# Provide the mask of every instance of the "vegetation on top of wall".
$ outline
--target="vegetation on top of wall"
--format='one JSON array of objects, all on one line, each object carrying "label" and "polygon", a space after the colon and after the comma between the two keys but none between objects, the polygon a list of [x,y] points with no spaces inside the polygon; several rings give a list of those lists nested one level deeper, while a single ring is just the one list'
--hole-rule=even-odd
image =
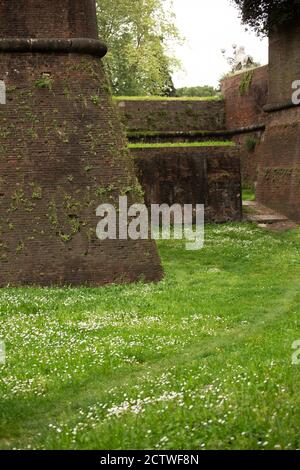
[{"label": "vegetation on top of wall", "polygon": [[208,141],[206,142],[191,142],[163,143],[135,143],[129,144],[129,148],[165,148],[188,147],[234,147],[237,145],[232,141]]},{"label": "vegetation on top of wall", "polygon": [[140,140],[152,138],[163,139],[172,138],[178,138],[183,139],[187,138],[192,139],[196,142],[198,138],[220,138],[225,136],[226,131],[210,131],[203,130],[199,131],[128,131],[126,132],[128,140]]},{"label": "vegetation on top of wall", "polygon": [[177,97],[155,96],[115,96],[112,98],[116,101],[219,101],[223,99],[223,95],[215,95],[217,96],[197,97],[198,96],[192,97],[187,96]]},{"label": "vegetation on top of wall", "polygon": [[[234,71],[230,71],[222,75],[220,82],[228,78],[234,77],[239,75],[243,75],[245,72],[245,70],[240,70],[233,72]],[[249,73],[251,71],[254,73],[255,70],[262,67],[263,66],[259,63],[255,63],[254,65],[253,63],[253,67],[247,69]]]}]

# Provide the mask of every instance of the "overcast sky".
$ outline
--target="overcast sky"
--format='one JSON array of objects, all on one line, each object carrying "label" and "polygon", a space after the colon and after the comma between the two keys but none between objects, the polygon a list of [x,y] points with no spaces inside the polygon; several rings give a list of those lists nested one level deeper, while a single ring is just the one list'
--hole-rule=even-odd
[{"label": "overcast sky", "polygon": [[232,44],[245,45],[247,53],[253,56],[255,60],[263,65],[268,62],[268,44],[267,39],[260,40],[252,31],[246,32],[244,27],[240,22],[236,8],[231,4],[230,0],[173,0],[175,12],[177,17],[177,24],[182,34],[186,39],[186,45],[176,48],[176,56],[181,59],[185,72],[177,73],[174,78],[175,87],[203,85],[207,84],[216,86],[221,76],[230,68],[222,56],[221,49],[226,48],[228,55],[232,55]]}]

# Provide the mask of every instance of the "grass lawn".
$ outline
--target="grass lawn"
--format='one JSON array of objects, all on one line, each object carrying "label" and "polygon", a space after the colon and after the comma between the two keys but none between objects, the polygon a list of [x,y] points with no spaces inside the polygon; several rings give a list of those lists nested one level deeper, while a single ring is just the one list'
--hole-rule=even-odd
[{"label": "grass lawn", "polygon": [[167,148],[190,147],[234,147],[237,145],[231,141],[208,141],[204,142],[188,142],[160,143],[132,143],[127,146],[132,149],[137,148]]},{"label": "grass lawn", "polygon": [[164,281],[156,285],[112,286],[100,289],[2,289],[0,300],[0,335],[5,339],[7,348],[7,364],[0,367],[0,448],[100,449],[300,449],[300,366],[292,365],[292,343],[300,337],[300,229],[282,233],[269,233],[246,223],[207,227],[205,248],[197,252],[186,252],[181,241],[165,241],[158,243],[166,274]]},{"label": "grass lawn", "polygon": [[244,202],[245,201],[255,201],[256,199],[255,190],[254,190],[250,188],[243,188],[242,197]]},{"label": "grass lawn", "polygon": [[115,96],[112,98],[116,101],[219,101],[223,99],[224,98],[220,95],[216,95],[218,96],[200,97],[177,97],[155,96]]}]

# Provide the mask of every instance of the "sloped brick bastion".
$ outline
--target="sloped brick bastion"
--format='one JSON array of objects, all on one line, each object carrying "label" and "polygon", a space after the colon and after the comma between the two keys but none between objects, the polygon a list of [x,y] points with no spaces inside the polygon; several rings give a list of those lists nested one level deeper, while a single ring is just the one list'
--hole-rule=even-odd
[{"label": "sloped brick bastion", "polygon": [[107,283],[140,280],[153,281],[161,279],[162,271],[154,242],[150,241],[117,240],[99,241],[96,237],[96,208],[103,202],[117,203],[119,195],[126,192],[130,203],[141,201],[141,190],[134,173],[134,166],[127,149],[127,143],[109,93],[100,58],[106,53],[106,46],[97,39],[95,0],[46,0],[38,2],[31,0],[0,0],[0,78],[6,83],[7,103],[0,106],[0,209],[1,213],[0,252],[0,285],[24,285],[28,284],[51,285],[99,285]]},{"label": "sloped brick bastion", "polygon": [[[299,107],[291,102],[292,82],[300,79],[300,13],[292,23],[273,32],[270,38],[270,65],[225,78],[222,83],[223,99],[214,100],[132,99],[111,99],[101,60],[107,50],[105,44],[98,40],[94,0],[57,0],[37,2],[33,0],[0,0],[0,79],[6,86],[6,104],[0,104],[0,207],[2,219],[0,225],[0,285],[52,284],[93,285],[142,279],[153,281],[162,278],[162,271],[155,245],[152,241],[99,241],[96,237],[96,207],[103,202],[117,204],[119,195],[127,194],[130,203],[143,201],[141,189],[135,175],[136,170],[148,203],[206,204],[206,221],[223,222],[240,220],[242,216],[241,199],[241,183],[256,186],[258,201],[296,220],[300,221],[300,202]],[[125,126],[130,149],[120,122]],[[235,148],[228,145],[230,140],[236,144]]]}]

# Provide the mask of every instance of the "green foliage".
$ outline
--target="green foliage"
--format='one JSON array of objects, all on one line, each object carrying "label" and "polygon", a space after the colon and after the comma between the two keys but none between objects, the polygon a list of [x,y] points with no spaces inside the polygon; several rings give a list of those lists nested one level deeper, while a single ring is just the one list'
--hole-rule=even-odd
[{"label": "green foliage", "polygon": [[300,337],[300,261],[300,229],[282,233],[265,232],[249,224],[206,226],[206,242],[203,251],[187,252],[182,241],[159,241],[159,247],[166,275],[164,280],[157,284],[114,285],[104,288],[46,288],[2,289],[0,299],[0,338],[6,340],[7,364],[0,367],[1,418],[0,423],[0,449],[157,449],[161,450],[176,449],[300,449],[300,369],[292,363],[292,343]]},{"label": "green foliage", "polygon": [[248,137],[246,140],[245,145],[246,149],[249,153],[254,152],[255,148],[256,148],[257,142],[253,137]]},{"label": "green foliage", "polygon": [[90,97],[91,100],[94,105],[97,106],[100,104],[100,97],[98,95],[94,95]]},{"label": "green foliage", "polygon": [[282,24],[291,20],[299,15],[299,0],[232,0],[233,3],[237,5],[241,13],[241,17],[244,24],[248,25],[252,28],[259,34],[267,34],[278,25]]},{"label": "green foliage", "polygon": [[240,95],[244,95],[248,93],[250,89],[252,83],[253,77],[253,70],[249,70],[242,76],[241,81],[239,87],[239,91]]},{"label": "green foliage", "polygon": [[255,190],[253,188],[247,187],[248,188],[243,188],[242,195],[243,202],[244,201],[255,201],[256,197]]},{"label": "green foliage", "polygon": [[218,90],[212,86],[206,85],[205,86],[185,87],[180,88],[176,90],[175,96],[178,97],[215,97],[219,95],[219,90]]},{"label": "green foliage", "polygon": [[52,89],[53,81],[53,80],[49,74],[42,74],[42,76],[35,82],[35,86],[38,88],[42,89],[43,88]]},{"label": "green foliage", "polygon": [[42,199],[42,188],[38,185],[35,183],[30,183],[29,187],[30,186],[32,190],[32,194],[31,195],[32,199],[38,199],[36,200]]},{"label": "green foliage", "polygon": [[286,178],[289,178],[293,173],[293,168],[287,168],[274,167],[270,168],[266,168],[264,171],[263,175],[265,180],[270,181],[277,183]]},{"label": "green foliage", "polygon": [[171,0],[165,5],[163,0],[115,0],[98,0],[97,5],[99,32],[100,37],[108,44],[109,50],[103,61],[111,83],[113,94],[118,95],[172,95],[175,91],[171,76],[174,70],[178,67],[179,63],[170,52],[172,44],[180,40],[179,34],[174,22],[174,16],[171,12]]}]

